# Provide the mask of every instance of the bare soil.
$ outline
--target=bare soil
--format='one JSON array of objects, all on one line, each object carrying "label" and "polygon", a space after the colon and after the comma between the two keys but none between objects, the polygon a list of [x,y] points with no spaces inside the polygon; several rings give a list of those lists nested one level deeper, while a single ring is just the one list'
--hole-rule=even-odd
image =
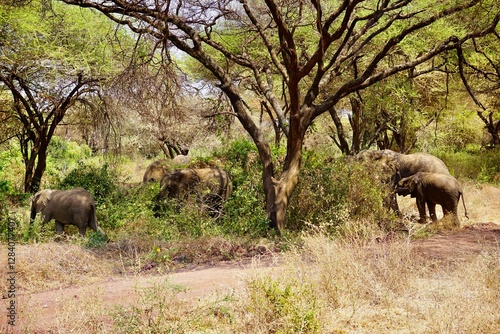
[{"label": "bare soil", "polygon": [[[87,303],[91,300],[93,295],[98,295],[106,307],[125,306],[137,303],[141,291],[156,284],[167,284],[171,286],[177,286],[180,292],[176,294],[177,298],[186,301],[195,301],[222,293],[222,294],[243,287],[245,278],[258,272],[271,271],[275,268],[279,268],[279,256],[268,256],[235,262],[221,262],[211,266],[199,267],[184,271],[161,275],[140,275],[132,277],[111,277],[105,282],[89,285],[39,292],[28,295],[21,295],[17,298],[18,310],[16,328],[31,328],[31,333],[56,333],[57,322],[63,312],[71,308],[78,310],[79,303]],[[477,255],[486,250],[500,247],[500,225],[491,222],[473,224],[457,230],[441,231],[431,237],[412,241],[412,249],[416,256],[420,256],[431,261],[444,261],[450,263],[455,263]],[[6,323],[6,317],[2,316],[0,322],[0,330],[13,329]]]}]

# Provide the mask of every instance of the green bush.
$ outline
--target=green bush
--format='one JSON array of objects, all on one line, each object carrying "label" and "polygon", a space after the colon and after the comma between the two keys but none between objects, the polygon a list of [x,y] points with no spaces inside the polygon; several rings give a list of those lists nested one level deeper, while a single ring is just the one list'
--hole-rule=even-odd
[{"label": "green bush", "polygon": [[10,196],[10,195],[23,190],[24,186],[23,182],[24,168],[23,160],[18,142],[12,140],[2,146],[3,151],[0,151],[0,183],[3,183],[0,187],[0,192]]},{"label": "green bush", "polygon": [[480,131],[483,125],[479,118],[477,116],[476,112],[469,110],[461,110],[446,116],[441,125],[440,144],[445,147],[456,152],[462,151],[471,146],[480,146],[483,133]]},{"label": "green bush", "polygon": [[301,230],[306,226],[319,227],[330,232],[336,232],[338,227],[350,220],[360,220],[374,223],[383,228],[391,228],[394,218],[390,211],[384,204],[384,199],[388,194],[388,188],[380,181],[385,178],[375,166],[364,165],[341,157],[332,161],[326,160],[312,153],[312,155],[306,158],[299,181],[291,200],[287,217],[288,228],[292,230]]},{"label": "green bush", "polygon": [[89,165],[87,165],[81,162],[78,167],[72,170],[57,186],[58,189],[69,189],[79,187],[81,187],[85,189],[94,196],[96,203],[105,203],[114,192],[117,189],[115,185],[117,177],[115,172],[110,169],[106,163],[100,167],[96,167]]},{"label": "green bush", "polygon": [[18,235],[21,237],[24,242],[28,243],[35,242],[33,243],[48,242],[53,240],[56,235],[56,233],[54,225],[54,221],[44,224],[40,214],[36,216],[36,217],[32,224],[29,222],[25,222],[25,224],[20,224]]},{"label": "green bush", "polygon": [[68,141],[65,139],[60,137],[54,136],[51,141],[48,147],[47,166],[44,176],[44,181],[46,184],[53,185],[60,183],[63,178],[67,176],[68,172],[79,168],[83,162],[88,160],[91,156],[91,150],[87,145],[83,144],[81,145],[73,141]]},{"label": "green bush", "polygon": [[225,214],[217,223],[221,226],[223,233],[231,235],[241,235],[262,236],[268,231],[268,224],[266,220],[265,203],[262,181],[262,167],[254,144],[246,139],[239,139],[231,143],[215,154],[224,164],[224,168],[231,176],[233,187],[233,192],[224,206]]},{"label": "green bush", "polygon": [[443,152],[437,151],[432,153],[434,154],[443,160],[448,167],[451,174],[458,178],[466,178],[486,183],[500,184],[500,152],[497,150],[480,150],[472,152]]},{"label": "green bush", "polygon": [[293,277],[286,280],[278,278],[274,279],[267,277],[260,277],[248,281],[248,311],[254,315],[255,328],[273,328],[273,332],[280,333],[320,333],[320,320],[321,306],[313,285]]}]

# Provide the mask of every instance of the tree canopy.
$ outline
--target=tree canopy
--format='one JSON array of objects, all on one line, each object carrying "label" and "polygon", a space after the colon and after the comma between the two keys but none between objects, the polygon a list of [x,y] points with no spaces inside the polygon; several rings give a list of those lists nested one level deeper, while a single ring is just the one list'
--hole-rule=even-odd
[{"label": "tree canopy", "polygon": [[[26,192],[36,192],[46,167],[47,148],[57,128],[69,110],[79,104],[95,105],[96,100],[102,98],[102,83],[117,73],[121,65],[121,59],[116,56],[116,51],[126,47],[126,37],[131,47],[135,44],[132,40],[115,28],[114,24],[98,13],[76,8],[70,8],[61,3],[33,1],[21,6],[0,5],[0,35],[3,36],[0,57],[0,82],[2,105],[1,116],[6,122],[11,124],[10,133],[6,132],[4,140],[16,135],[20,143],[26,169],[24,183]],[[118,44],[119,36],[123,40]]]},{"label": "tree canopy", "polygon": [[[225,94],[237,118],[256,144],[263,167],[262,179],[266,198],[266,206],[271,226],[283,231],[288,202],[299,177],[304,139],[307,131],[318,116],[333,110],[347,98],[355,98],[356,94],[389,77],[405,72],[411,76],[440,69],[433,61],[438,55],[455,50],[474,38],[482,38],[495,32],[500,16],[498,1],[467,0],[434,2],[423,0],[352,0],[321,2],[317,0],[305,1],[277,0],[194,0],[178,1],[162,0],[153,2],[146,0],[63,0],[68,4],[97,9],[115,22],[126,26],[138,35],[152,37],[165,59],[172,59],[172,50],[179,50],[198,63],[208,79]],[[286,135],[287,153],[283,163],[274,160],[263,128],[251,118],[255,107],[247,99],[250,88]]]}]

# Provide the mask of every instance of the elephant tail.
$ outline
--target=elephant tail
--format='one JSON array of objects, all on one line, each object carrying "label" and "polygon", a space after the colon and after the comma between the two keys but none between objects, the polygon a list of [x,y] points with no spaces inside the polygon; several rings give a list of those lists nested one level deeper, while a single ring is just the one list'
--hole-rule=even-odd
[{"label": "elephant tail", "polygon": [[465,212],[465,216],[468,220],[469,218],[465,204],[464,195],[465,194],[461,193],[462,200]]}]

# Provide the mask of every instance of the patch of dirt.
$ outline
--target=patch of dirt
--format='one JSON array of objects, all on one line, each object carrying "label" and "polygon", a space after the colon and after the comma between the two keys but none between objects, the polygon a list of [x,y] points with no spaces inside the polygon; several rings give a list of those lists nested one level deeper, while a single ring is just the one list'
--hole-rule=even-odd
[{"label": "patch of dirt", "polygon": [[[268,255],[237,262],[220,262],[216,264],[168,274],[158,275],[140,275],[133,277],[112,277],[106,282],[85,286],[78,286],[62,289],[40,292],[29,295],[20,295],[17,299],[18,306],[17,323],[16,328],[28,328],[31,333],[57,333],[57,322],[62,312],[73,309],[77,310],[75,316],[83,316],[78,314],[79,303],[91,303],[97,295],[106,307],[125,306],[136,303],[140,292],[149,287],[167,282],[170,286],[178,286],[182,290],[176,296],[180,299],[186,301],[197,301],[203,298],[208,298],[218,293],[225,293],[242,287],[246,278],[258,272],[272,272],[273,268],[279,268],[279,257]],[[468,226],[458,230],[448,231],[442,231],[428,238],[412,241],[414,253],[426,260],[446,261],[452,263],[477,255],[484,251],[495,249],[500,249],[500,225],[492,223],[482,223]],[[12,328],[6,324],[5,311],[0,320],[0,331]],[[4,311],[8,300],[4,299],[0,304]]]},{"label": "patch of dirt", "polygon": [[413,250],[417,255],[428,259],[449,262],[457,262],[471,257],[485,251],[496,250],[500,250],[500,225],[491,222],[489,223],[479,223],[466,226],[458,230],[443,230],[428,238],[424,239],[420,239],[413,241]]}]

